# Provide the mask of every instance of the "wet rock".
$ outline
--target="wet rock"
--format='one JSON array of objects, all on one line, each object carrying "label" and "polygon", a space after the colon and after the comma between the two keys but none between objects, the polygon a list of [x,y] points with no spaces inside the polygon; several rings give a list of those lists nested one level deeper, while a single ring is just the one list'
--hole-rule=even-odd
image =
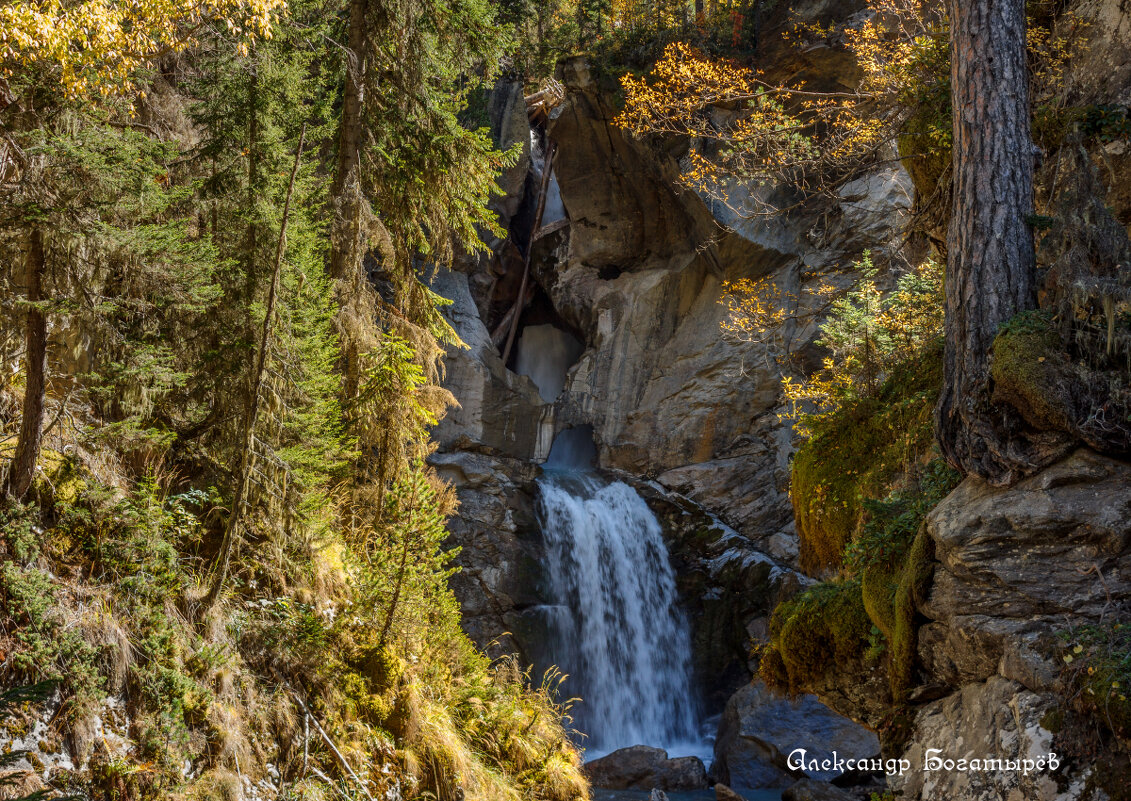
[{"label": "wet rock", "polygon": [[[759,681],[738,690],[728,702],[721,721],[715,745],[715,759],[711,770],[714,778],[733,786],[755,788],[784,786],[795,776],[787,764],[789,754],[797,748],[806,749],[810,756],[827,756],[834,751],[842,758],[862,759],[879,756],[880,745],[876,734],[830,710],[811,695],[790,699],[776,697]],[[836,773],[812,773],[812,778],[827,780],[837,777]]]},{"label": "wet rock", "polygon": [[807,778],[794,783],[782,792],[782,801],[855,801],[855,796],[848,792],[826,782]]},{"label": "wet rock", "polygon": [[450,545],[462,547],[455,561],[462,569],[450,578],[450,585],[461,602],[463,627],[472,640],[495,656],[505,653],[518,653],[526,665],[536,658],[537,645],[545,639],[545,623],[538,612],[543,601],[538,592],[544,555],[533,506],[535,467],[518,459],[464,451],[433,454],[428,460],[442,478],[453,484],[460,502],[459,514],[449,520]]},{"label": "wet rock", "polygon": [[653,788],[649,796],[649,801],[669,801],[667,794],[661,790]]},{"label": "wet rock", "polygon": [[714,787],[716,801],[744,801],[743,797],[725,784],[717,781]]},{"label": "wet rock", "polygon": [[777,604],[813,582],[788,566],[789,562],[770,557],[749,540],[682,495],[666,491],[655,482],[631,481],[661,522],[683,605],[694,623],[692,661],[707,707],[721,711],[736,688],[747,683],[755,666],[751,663],[751,645],[768,643],[769,617]]},{"label": "wet rock", "polygon": [[662,749],[641,745],[637,745],[618,750],[606,756],[586,763],[584,769],[592,785],[602,789],[625,790],[631,789],[647,791],[653,788],[668,791],[684,791],[706,789],[708,785],[705,767],[699,757],[683,757],[669,758],[667,752]]}]

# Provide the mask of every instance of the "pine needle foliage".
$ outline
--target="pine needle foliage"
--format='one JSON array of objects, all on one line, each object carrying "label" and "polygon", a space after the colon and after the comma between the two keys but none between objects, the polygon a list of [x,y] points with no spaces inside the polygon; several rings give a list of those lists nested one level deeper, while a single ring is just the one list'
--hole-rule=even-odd
[{"label": "pine needle foliage", "polygon": [[[361,60],[350,39],[346,3],[306,0],[289,5],[216,3],[183,16],[177,3],[140,6],[6,4],[4,13],[61,19],[59,33],[35,53],[10,37],[0,49],[0,101],[17,100],[0,111],[1,354],[15,364],[26,349],[25,317],[47,316],[42,432],[25,505],[0,498],[0,615],[14,680],[56,679],[77,769],[60,780],[100,798],[221,798],[248,782],[273,782],[285,799],[330,795],[570,800],[589,797],[578,757],[562,726],[569,705],[511,664],[492,665],[461,632],[459,607],[447,584],[454,552],[444,546],[455,494],[426,465],[431,429],[453,400],[439,385],[444,347],[460,345],[427,281],[428,272],[480,247],[495,218],[487,208],[498,170],[514,157],[496,151],[486,131],[461,123],[468,95],[490,85],[512,41],[486,0],[366,2]],[[240,536],[219,603],[201,603],[233,503],[245,417],[265,329],[264,365]],[[113,29],[88,41],[102,49],[62,51],[55,44],[75,42],[73,20],[82,7],[158,27],[117,32],[149,38],[119,63],[109,63]],[[365,81],[358,172],[345,187],[336,180],[345,88],[352,76]],[[21,425],[18,395],[33,384],[27,369],[0,383],[0,470],[9,468],[11,433]],[[118,707],[132,724],[109,754],[90,752],[93,715],[112,726]],[[43,243],[43,298],[24,301],[28,243]],[[334,273],[343,220],[354,225],[349,272]],[[291,169],[302,130],[307,138],[281,237]],[[274,314],[267,303],[282,240]]]}]

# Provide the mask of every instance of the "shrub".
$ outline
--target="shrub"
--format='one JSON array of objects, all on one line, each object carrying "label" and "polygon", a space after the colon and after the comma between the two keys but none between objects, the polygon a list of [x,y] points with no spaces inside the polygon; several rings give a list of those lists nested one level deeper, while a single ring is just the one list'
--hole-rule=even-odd
[{"label": "shrub", "polygon": [[1110,622],[1075,627],[1063,635],[1062,659],[1069,685],[1076,690],[1070,704],[1091,716],[1125,744],[1131,743],[1131,701],[1128,694],[1131,687],[1131,623]]}]

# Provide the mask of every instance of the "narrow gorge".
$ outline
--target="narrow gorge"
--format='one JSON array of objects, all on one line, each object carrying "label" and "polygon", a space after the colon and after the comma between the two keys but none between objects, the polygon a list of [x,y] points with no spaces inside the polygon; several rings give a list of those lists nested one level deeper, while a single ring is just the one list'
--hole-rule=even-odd
[{"label": "narrow gorge", "polygon": [[1131,0],[16,0],[0,0],[0,801],[1131,801]]},{"label": "narrow gorge", "polygon": [[[683,154],[630,139],[613,121],[615,101],[582,57],[558,66],[565,93],[531,129],[519,85],[500,83],[491,95],[492,130],[501,146],[530,140],[534,153],[508,172],[498,209],[509,230],[489,254],[434,278],[433,288],[452,302],[448,317],[470,349],[448,351],[446,384],[460,404],[436,429],[441,449],[430,460],[456,488],[462,507],[451,525],[462,571],[452,579],[469,634],[492,653],[516,652],[539,672],[554,664],[567,674],[562,692],[580,697],[573,720],[597,787],[690,791],[716,781],[752,791],[837,776],[788,764],[793,750],[921,760],[933,744],[984,738],[987,753],[1010,759],[1052,750],[1057,647],[1031,618],[1061,610],[1079,621],[1100,620],[1127,597],[1126,517],[1131,489],[1122,485],[1124,466],[1083,455],[1012,493],[965,482],[957,492],[986,497],[998,516],[982,516],[948,498],[927,524],[938,561],[933,589],[920,608],[918,717],[898,722],[880,661],[844,663],[793,701],[769,692],[758,678],[759,655],[771,639],[772,610],[820,577],[800,554],[789,485],[794,443],[780,391],[782,342],[795,360],[815,362],[819,353],[818,284],[847,293],[859,276],[843,266],[862,252],[878,264],[922,257],[904,237],[916,200],[911,176],[898,164],[876,167],[809,215],[743,218],[713,196],[694,193],[677,181]],[[1103,772],[1079,762],[1055,780],[1014,775],[933,778],[919,771],[887,779],[910,799],[1075,798]],[[795,307],[760,343],[741,345],[720,336],[726,283],[767,277],[790,294]],[[958,525],[979,529],[969,536],[1070,537],[1056,556],[1031,553],[1026,566],[959,543]],[[562,477],[555,458],[567,439],[584,441],[597,472],[590,478]],[[552,216],[532,231],[542,170],[541,149],[553,142]],[[843,64],[817,54],[805,66],[821,85],[836,85]],[[1049,570],[1058,570],[1058,593],[1079,592],[1075,604],[1043,600]],[[1096,491],[1104,521],[1085,522],[1075,506]],[[516,326],[519,347],[505,364],[499,344],[507,324]],[[884,782],[883,771],[839,778],[841,786]],[[842,798],[837,787],[803,791],[794,798]],[[1027,523],[1016,516],[1035,502],[1044,511]],[[1012,719],[980,720],[993,709],[1013,709]],[[683,684],[684,643],[689,642],[689,687]],[[638,632],[640,614],[648,615],[646,638]],[[520,280],[529,252],[529,281]]]},{"label": "narrow gorge", "polygon": [[[679,763],[660,789],[706,789],[706,768],[715,765],[712,777],[751,789],[788,784],[787,753],[817,735],[869,758],[880,753],[877,737],[808,697],[792,703],[751,685],[751,647],[767,634],[774,605],[813,581],[800,573],[788,491],[789,425],[779,420],[778,369],[769,355],[745,352],[718,337],[723,281],[771,275],[796,285],[819,280],[847,253],[892,247],[911,204],[910,181],[900,168],[882,170],[860,183],[864,191],[836,209],[825,231],[812,232],[813,219],[726,230],[736,220],[675,184],[676,160],[631,141],[611,122],[610,99],[596,86],[583,60],[565,62],[565,97],[531,133],[520,86],[501,84],[491,96],[492,123],[501,146],[530,140],[534,153],[506,176],[509,192],[496,204],[511,228],[490,256],[433,279],[433,289],[453,302],[446,314],[469,349],[448,352],[446,386],[460,403],[437,428],[440,450],[429,459],[457,489],[461,507],[451,526],[462,571],[452,578],[468,632],[492,653],[517,652],[540,673],[553,665],[568,675],[561,692],[581,698],[572,716],[589,759],[629,746],[662,747],[675,764],[684,756],[703,760],[698,770]],[[543,165],[539,151],[548,137],[554,142],[553,178],[563,209],[531,235]],[[516,352],[503,364],[504,330],[519,302],[522,242],[529,241],[532,291],[519,316]],[[802,349],[817,336],[813,324],[790,322],[788,334]],[[637,777],[613,777],[608,783],[650,791],[656,768]]]}]

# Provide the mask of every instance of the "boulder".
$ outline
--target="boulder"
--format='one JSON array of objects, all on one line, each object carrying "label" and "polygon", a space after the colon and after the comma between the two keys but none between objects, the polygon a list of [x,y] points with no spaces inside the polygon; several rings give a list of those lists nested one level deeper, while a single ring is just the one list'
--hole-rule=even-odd
[{"label": "boulder", "polygon": [[1064,704],[1060,632],[1121,618],[1131,599],[1131,465],[1083,449],[1011,487],[995,488],[976,478],[967,478],[928,516],[927,531],[933,541],[937,560],[932,588],[921,610],[930,621],[918,631],[918,655],[934,692],[949,693],[919,706],[903,756],[913,769],[890,779],[890,788],[909,801],[988,801],[1000,799],[1043,801],[1089,797],[1096,780],[1106,778],[1105,769],[1089,759],[1061,761],[1058,770],[924,769],[929,749],[942,759],[1038,759],[1054,751],[1053,733],[1044,728],[1043,720],[1055,728]]},{"label": "boulder", "polygon": [[919,658],[937,680],[956,686],[1000,675],[1037,692],[1052,690],[1058,677],[1056,630],[1096,620],[1131,602],[1131,474],[1131,465],[1081,449],[1066,459],[1009,488],[996,488],[970,477],[938,505],[928,518],[928,532],[934,542],[937,561],[933,585],[922,611],[933,621],[920,630]]},{"label": "boulder", "polygon": [[561,77],[567,90],[565,102],[554,110],[547,131],[559,147],[555,170],[564,206],[571,220],[570,258],[599,268],[611,264],[620,269],[692,251],[710,230],[711,218],[703,204],[687,204],[677,192],[678,169],[673,159],[657,158],[644,143],[633,138],[613,122],[618,112],[614,100],[599,90],[583,57],[574,57],[561,64]]},{"label": "boulder", "polygon": [[855,796],[848,792],[826,782],[807,778],[796,782],[784,790],[782,794],[782,801],[855,801]]},{"label": "boulder", "polygon": [[726,785],[717,781],[714,787],[716,801],[745,801],[741,795]]},{"label": "boulder", "polygon": [[[968,684],[948,697],[926,705],[916,714],[913,738],[902,757],[911,762],[911,770],[889,777],[889,786],[904,801],[933,801],[938,798],[953,801],[998,801],[1002,799],[1023,799],[1027,801],[1049,801],[1080,798],[1086,781],[1084,777],[1071,778],[1063,761],[1059,770],[977,770],[939,769],[926,771],[926,758],[931,755],[946,759],[1039,759],[1053,751],[1053,734],[1042,727],[1041,722],[1058,701],[1054,693],[1036,694],[1000,675],[981,683]],[[930,754],[928,749],[942,749]]]},{"label": "boulder", "polygon": [[705,767],[699,757],[685,757],[669,758],[667,752],[662,749],[643,745],[637,745],[617,750],[608,755],[585,763],[584,770],[592,785],[601,789],[624,790],[633,789],[647,791],[654,789],[669,791],[684,791],[706,789],[708,785]]},{"label": "boulder", "polygon": [[[731,697],[724,711],[715,745],[715,758],[712,768],[712,777],[733,786],[749,788],[777,787],[789,784],[795,777],[787,764],[789,754],[797,748],[806,749],[810,757],[825,757],[834,752],[844,759],[872,758],[880,754],[880,745],[876,734],[832,711],[811,695],[790,699],[776,697],[759,681],[742,688]],[[813,772],[810,778],[825,780],[836,778],[839,774]]]}]

